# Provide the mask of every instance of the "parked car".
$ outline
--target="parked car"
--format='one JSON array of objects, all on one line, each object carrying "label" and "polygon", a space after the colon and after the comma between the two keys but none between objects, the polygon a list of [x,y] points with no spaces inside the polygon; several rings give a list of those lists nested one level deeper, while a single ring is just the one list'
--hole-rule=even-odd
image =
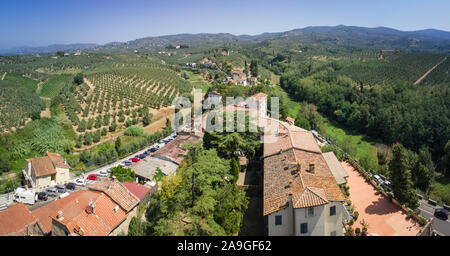
[{"label": "parked car", "polygon": [[140,160],[140,158],[136,157],[128,159],[133,162],[139,162]]},{"label": "parked car", "polygon": [[57,185],[56,188],[59,194],[60,193],[65,193],[66,191],[66,187],[62,185]]},{"label": "parked car", "polygon": [[108,176],[108,172],[105,170],[99,170],[101,171],[97,172],[97,176],[106,177]]},{"label": "parked car", "polygon": [[132,165],[132,161],[130,160],[126,160],[121,163],[119,164],[122,166],[128,166]]},{"label": "parked car", "polygon": [[445,210],[447,209],[441,208],[439,208],[435,210],[434,215],[436,218],[446,221],[448,219],[449,211]]},{"label": "parked car", "polygon": [[41,193],[38,193],[38,200],[46,201],[48,200],[48,196],[47,193],[43,192],[39,192]]},{"label": "parked car", "polygon": [[73,190],[75,190],[75,184],[73,183],[69,183],[67,184],[66,185],[66,189]]},{"label": "parked car", "polygon": [[97,180],[97,175],[95,174],[90,174],[87,178],[87,179],[92,180]]},{"label": "parked car", "polygon": [[86,181],[83,179],[79,178],[75,180],[74,183],[79,186],[85,186],[86,185]]},{"label": "parked car", "polygon": [[138,158],[143,159],[148,155],[144,154],[140,154],[138,157]]},{"label": "parked car", "polygon": [[158,149],[155,147],[154,147],[150,149],[150,152],[156,152]]},{"label": "parked car", "polygon": [[105,171],[109,174],[112,172],[112,168],[109,168]]},{"label": "parked car", "polygon": [[45,192],[50,196],[55,197],[57,196],[57,188],[47,188]]}]

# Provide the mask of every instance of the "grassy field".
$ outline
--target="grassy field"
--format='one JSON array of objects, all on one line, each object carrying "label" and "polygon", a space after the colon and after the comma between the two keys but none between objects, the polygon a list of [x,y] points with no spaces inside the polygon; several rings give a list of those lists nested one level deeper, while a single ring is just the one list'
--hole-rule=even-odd
[{"label": "grassy field", "polygon": [[57,95],[66,82],[72,79],[72,75],[58,75],[51,78],[43,84],[40,92],[40,96],[46,97],[48,98],[52,98]]},{"label": "grassy field", "polygon": [[321,127],[325,130],[327,134],[336,138],[338,145],[346,146],[352,152],[351,155],[360,161],[366,161],[366,166],[368,166],[373,170],[377,170],[378,166],[376,152],[376,142],[368,138],[364,135],[352,132],[342,126],[323,116],[322,115],[323,123]]},{"label": "grassy field", "polygon": [[188,80],[194,88],[199,89],[200,89],[204,92],[206,92],[210,86],[210,84],[206,82],[202,75],[198,74],[194,74],[193,72],[189,71],[188,72],[187,70],[182,72],[186,72],[189,76],[189,80]]},{"label": "grassy field", "polygon": [[436,175],[435,181],[432,186],[432,189],[430,193],[430,197],[438,200],[438,202],[443,203],[450,205],[450,178],[444,176],[440,174]]},{"label": "grassy field", "polygon": [[25,77],[19,75],[13,74],[8,73],[5,78],[5,80],[14,82],[21,85],[23,87],[33,91],[36,91],[37,87],[39,82],[35,80]]}]

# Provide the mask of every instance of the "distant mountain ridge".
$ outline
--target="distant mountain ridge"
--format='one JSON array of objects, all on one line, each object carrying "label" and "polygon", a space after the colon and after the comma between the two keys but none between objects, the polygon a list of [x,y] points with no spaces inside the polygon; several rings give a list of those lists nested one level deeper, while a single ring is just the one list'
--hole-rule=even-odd
[{"label": "distant mountain ridge", "polygon": [[392,49],[400,49],[415,52],[450,52],[450,32],[436,29],[428,29],[413,31],[403,31],[391,28],[383,27],[378,27],[372,28],[353,26],[337,25],[339,26],[313,26],[282,32],[268,33],[264,33],[257,35],[235,35],[228,33],[211,33],[189,34],[185,33],[181,34],[150,37],[142,38],[125,42],[114,42],[103,45],[91,44],[54,45],[43,47],[38,47],[20,48],[0,51],[0,54],[13,53],[19,53],[23,54],[34,53],[44,53],[55,52],[59,50],[66,51],[91,49],[98,51],[124,51],[167,47],[169,45],[177,45],[186,44],[191,46],[195,46],[209,44],[219,44],[244,41],[259,41],[287,37],[294,37],[296,39],[314,42],[321,42],[333,46],[346,46],[363,48]]},{"label": "distant mountain ridge", "polygon": [[0,49],[0,54],[29,54],[38,53],[42,54],[49,53],[53,53],[59,51],[69,51],[84,50],[89,49],[100,46],[101,45],[95,44],[78,43],[76,44],[55,44],[47,46],[43,46],[33,47],[28,46],[16,47],[8,49]]}]

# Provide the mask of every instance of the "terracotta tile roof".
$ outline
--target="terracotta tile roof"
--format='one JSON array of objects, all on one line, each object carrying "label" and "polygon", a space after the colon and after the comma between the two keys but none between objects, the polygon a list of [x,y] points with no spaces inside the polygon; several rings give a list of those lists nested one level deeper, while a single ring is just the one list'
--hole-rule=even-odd
[{"label": "terracotta tile roof", "polygon": [[72,219],[85,210],[88,205],[90,201],[95,201],[101,194],[100,192],[85,190],[80,190],[72,193],[68,196],[54,201],[31,212],[38,217],[43,225],[44,233],[47,234],[51,232],[52,228],[52,217],[56,215],[59,210],[62,210],[65,218]]},{"label": "terracotta tile roof", "polygon": [[39,220],[23,203],[19,203],[15,205],[0,212],[0,235],[17,235],[21,236],[26,235],[31,235],[33,234],[32,230],[32,226],[38,222],[40,226]]},{"label": "terracotta tile roof", "polygon": [[327,163],[331,170],[333,175],[338,183],[339,184],[341,184],[346,183],[348,175],[333,152],[328,152],[322,154]]},{"label": "terracotta tile roof", "polygon": [[305,189],[300,192],[293,195],[293,204],[294,208],[299,208],[312,207],[321,205],[329,203],[326,197],[324,189],[311,187],[306,187]]},{"label": "terracotta tile roof", "polygon": [[66,168],[70,168],[70,167],[65,160],[61,155],[57,153],[53,153],[47,152],[47,155],[52,161],[56,168],[57,167]]},{"label": "terracotta tile roof", "polygon": [[287,122],[291,124],[294,124],[295,120],[294,118],[288,116],[286,119]]},{"label": "terracotta tile roof", "polygon": [[123,184],[116,180],[108,179],[103,179],[92,184],[87,187],[90,189],[96,191],[101,191],[107,195],[122,208],[128,213],[130,211],[140,202],[140,199],[127,189]]},{"label": "terracotta tile roof", "polygon": [[67,164],[62,156],[56,153],[51,153],[47,152],[46,156],[27,159],[26,160],[27,162],[31,162],[32,167],[37,177],[45,176],[49,175],[56,174],[56,167],[65,168],[69,168],[71,167]]},{"label": "terracotta tile roof", "polygon": [[156,153],[152,154],[152,156],[158,156],[166,158],[174,162],[179,165],[184,158],[188,151],[187,149],[183,148],[183,145],[189,143],[194,143],[199,141],[200,139],[199,137],[191,135],[180,135],[168,143],[162,148],[157,151]]},{"label": "terracotta tile roof", "polygon": [[[278,140],[264,144],[264,215],[272,213],[287,207],[289,203],[289,198],[288,193],[292,194],[294,208],[300,208],[316,206],[328,203],[330,201],[344,201],[345,199],[312,133],[285,122],[270,119],[269,124],[273,124],[278,123],[278,132],[264,130],[264,136],[273,135]],[[312,171],[310,165],[314,166]]]},{"label": "terracotta tile roof", "polygon": [[30,159],[32,167],[35,173],[36,177],[46,176],[49,175],[56,174],[56,170],[50,158],[46,156],[44,157],[39,157],[31,159]]},{"label": "terracotta tile roof", "polygon": [[259,93],[258,93],[252,96],[254,98],[259,101],[259,100],[267,98],[269,96],[266,94],[261,92]]},{"label": "terracotta tile roof", "polygon": [[101,194],[94,200],[82,205],[73,200],[68,203],[61,209],[63,218],[58,219],[58,212],[57,212],[51,216],[52,220],[60,223],[65,226],[71,235],[94,236],[106,236],[125,220],[127,216],[126,212],[122,209],[113,201],[109,197],[102,193],[98,193]]},{"label": "terracotta tile roof", "polygon": [[123,182],[123,185],[131,192],[137,197],[141,200],[145,197],[150,189],[150,188],[136,182]]}]

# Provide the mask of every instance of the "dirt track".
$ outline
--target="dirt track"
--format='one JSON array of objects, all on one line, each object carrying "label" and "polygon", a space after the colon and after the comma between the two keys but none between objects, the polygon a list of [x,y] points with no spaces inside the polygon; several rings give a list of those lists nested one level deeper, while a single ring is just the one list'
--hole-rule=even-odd
[{"label": "dirt track", "polygon": [[444,62],[447,58],[446,56],[444,59],[439,62],[434,66],[431,68],[423,75],[415,82],[414,81],[414,85],[417,85],[418,84],[430,73],[438,66]]}]

